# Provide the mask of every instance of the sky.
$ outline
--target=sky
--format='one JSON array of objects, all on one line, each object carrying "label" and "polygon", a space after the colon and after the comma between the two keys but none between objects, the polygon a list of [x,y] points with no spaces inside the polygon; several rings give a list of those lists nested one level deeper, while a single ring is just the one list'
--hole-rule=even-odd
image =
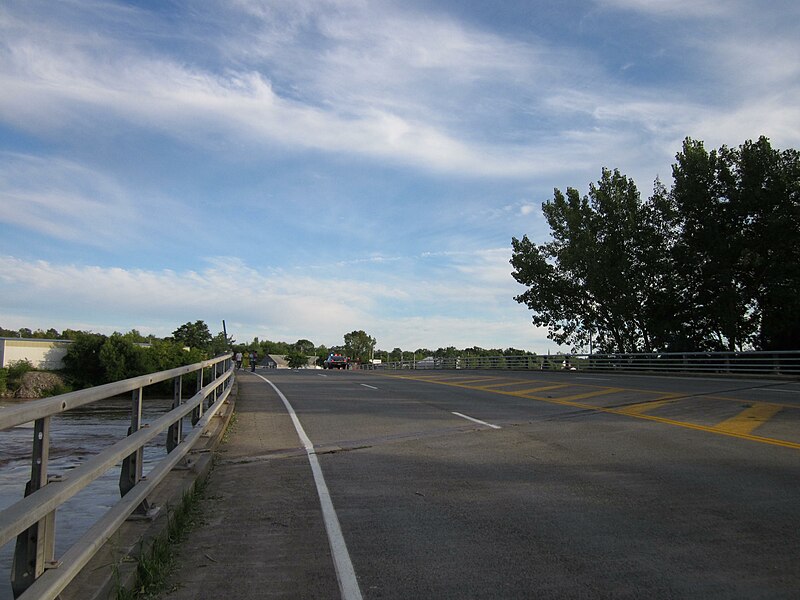
[{"label": "sky", "polygon": [[685,136],[704,141],[709,150],[766,135],[778,149],[800,148],[800,4],[795,0],[543,0],[509,1],[234,0],[218,1],[4,0],[0,5],[0,327],[80,329],[109,334],[131,330],[165,337],[186,321],[205,320],[213,334],[225,328],[237,341],[310,339],[316,344],[341,345],[345,333],[362,329],[377,339],[377,348],[514,347],[542,353],[558,348],[513,297],[525,290],[510,275],[511,238],[526,235],[539,244],[550,236],[540,208],[556,189],[576,188],[585,194],[604,168],[620,169],[648,195],[657,176],[669,186],[672,164]]}]

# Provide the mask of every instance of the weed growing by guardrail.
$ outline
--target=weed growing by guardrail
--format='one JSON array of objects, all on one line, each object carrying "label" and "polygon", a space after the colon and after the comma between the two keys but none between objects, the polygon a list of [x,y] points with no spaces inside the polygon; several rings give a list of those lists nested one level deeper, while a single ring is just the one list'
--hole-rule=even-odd
[{"label": "weed growing by guardrail", "polygon": [[190,490],[185,493],[177,507],[167,506],[167,526],[164,532],[153,540],[149,548],[145,550],[143,541],[138,559],[136,582],[134,589],[125,589],[117,579],[116,600],[146,600],[157,597],[160,593],[166,590],[169,575],[173,570],[175,563],[172,547],[184,539],[187,534],[198,522],[201,515],[199,504],[208,479],[206,478],[195,483]]}]

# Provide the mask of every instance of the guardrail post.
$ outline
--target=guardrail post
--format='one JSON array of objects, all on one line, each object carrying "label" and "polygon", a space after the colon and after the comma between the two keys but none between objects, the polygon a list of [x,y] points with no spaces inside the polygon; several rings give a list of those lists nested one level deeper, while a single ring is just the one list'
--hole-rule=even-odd
[{"label": "guardrail post", "polygon": [[[182,440],[182,418],[170,426],[168,430],[166,443],[167,453],[172,452]],[[182,376],[174,377],[173,384],[173,398],[172,409],[179,407],[182,403]]]},{"label": "guardrail post", "polygon": [[[123,461],[119,483],[121,496],[125,496],[142,478],[143,447],[139,447],[135,452],[128,456]],[[128,431],[128,436],[141,429],[143,389],[141,387],[132,392],[131,419],[131,425]],[[146,498],[137,508],[134,512],[137,514],[147,514],[151,507],[148,500]]]},{"label": "guardrail post", "polygon": [[[213,377],[212,381],[216,381],[219,376],[219,371],[218,373],[220,363],[214,363],[213,372]],[[214,386],[213,399],[211,404],[216,403],[218,399],[218,386]]]},{"label": "guardrail post", "polygon": [[[44,571],[47,566],[53,564],[55,543],[55,511],[51,511],[47,516],[18,536],[12,565],[11,580],[13,594],[15,598],[21,595]],[[26,497],[47,485],[47,469],[49,456],[50,416],[35,420],[32,453],[31,478],[26,485],[25,493]]]},{"label": "guardrail post", "polygon": [[[191,420],[194,427],[197,424],[202,416],[203,412],[204,405],[204,401],[203,399],[193,411]],[[203,370],[202,368],[197,371],[197,389],[198,393],[202,389],[203,385]]]}]

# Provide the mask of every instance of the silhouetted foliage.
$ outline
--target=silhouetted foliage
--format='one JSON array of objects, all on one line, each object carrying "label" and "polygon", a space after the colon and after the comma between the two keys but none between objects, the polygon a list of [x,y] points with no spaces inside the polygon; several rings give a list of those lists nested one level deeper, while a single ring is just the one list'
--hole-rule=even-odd
[{"label": "silhouetted foliage", "polygon": [[763,136],[756,142],[748,141],[738,148],[707,152],[701,143],[687,137],[673,167],[673,186],[668,192],[657,179],[651,197],[642,199],[633,181],[616,171],[603,170],[601,178],[583,198],[575,188],[568,188],[566,195],[556,188],[553,200],[543,203],[543,211],[551,230],[551,241],[536,245],[527,236],[512,238],[514,278],[529,288],[515,298],[533,311],[533,324],[548,328],[548,337],[560,344],[586,348],[592,340],[596,349],[615,353],[656,350],[793,349],[800,347],[800,189],[800,155],[796,150],[778,151]]}]

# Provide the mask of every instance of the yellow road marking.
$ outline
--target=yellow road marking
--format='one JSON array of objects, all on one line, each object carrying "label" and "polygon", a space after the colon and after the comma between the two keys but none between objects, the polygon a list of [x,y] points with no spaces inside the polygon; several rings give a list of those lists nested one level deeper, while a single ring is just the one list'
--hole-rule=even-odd
[{"label": "yellow road marking", "polygon": [[451,382],[444,382],[450,385],[461,385],[467,383],[479,383],[489,381],[495,381],[502,378],[492,377],[484,377],[476,379],[456,379]]},{"label": "yellow road marking", "polygon": [[716,428],[733,433],[744,434],[749,434],[780,411],[783,407],[766,403],[757,403],[735,416],[724,421],[716,425]]},{"label": "yellow road marking", "polygon": [[675,402],[676,398],[674,396],[669,398],[652,401],[644,402],[619,408],[619,411],[626,414],[635,415],[643,414],[665,405]]},{"label": "yellow road marking", "polygon": [[[800,450],[800,443],[753,435],[748,432],[737,431],[733,429],[724,429],[719,426],[706,426],[650,415],[643,412],[630,412],[625,410],[631,407],[617,408],[609,408],[591,405],[573,401],[555,398],[533,397],[534,400],[577,408],[589,411],[600,412],[647,420],[688,429],[732,437],[791,449]],[[503,395],[529,397],[521,395],[526,391],[481,390]],[[429,382],[456,387],[464,387],[468,389],[477,389],[454,383],[431,381]],[[653,390],[636,390],[629,389],[625,391],[639,391],[653,394]],[[413,377],[385,375],[387,377],[413,379]],[[570,384],[564,384],[556,387],[565,387]],[[659,402],[667,402],[671,400],[667,399]],[[681,398],[677,396],[672,401]],[[779,411],[782,407],[777,406]]]},{"label": "yellow road marking", "polygon": [[565,387],[568,387],[568,384],[559,384],[557,385],[550,385],[527,389],[523,390],[519,390],[512,392],[512,395],[516,395],[525,397],[526,395],[531,393],[544,391],[553,389],[557,389]]},{"label": "yellow road marking", "polygon": [[611,394],[619,392],[624,390],[621,388],[604,388],[604,389],[578,394],[573,395],[560,398],[560,400],[565,401],[572,401],[576,400],[587,399],[593,397]]},{"label": "yellow road marking", "polygon": [[485,386],[474,386],[478,389],[484,389],[489,390],[495,388],[510,386],[517,385],[524,383],[523,381],[517,380],[509,382],[502,383],[498,383],[492,384]]}]

